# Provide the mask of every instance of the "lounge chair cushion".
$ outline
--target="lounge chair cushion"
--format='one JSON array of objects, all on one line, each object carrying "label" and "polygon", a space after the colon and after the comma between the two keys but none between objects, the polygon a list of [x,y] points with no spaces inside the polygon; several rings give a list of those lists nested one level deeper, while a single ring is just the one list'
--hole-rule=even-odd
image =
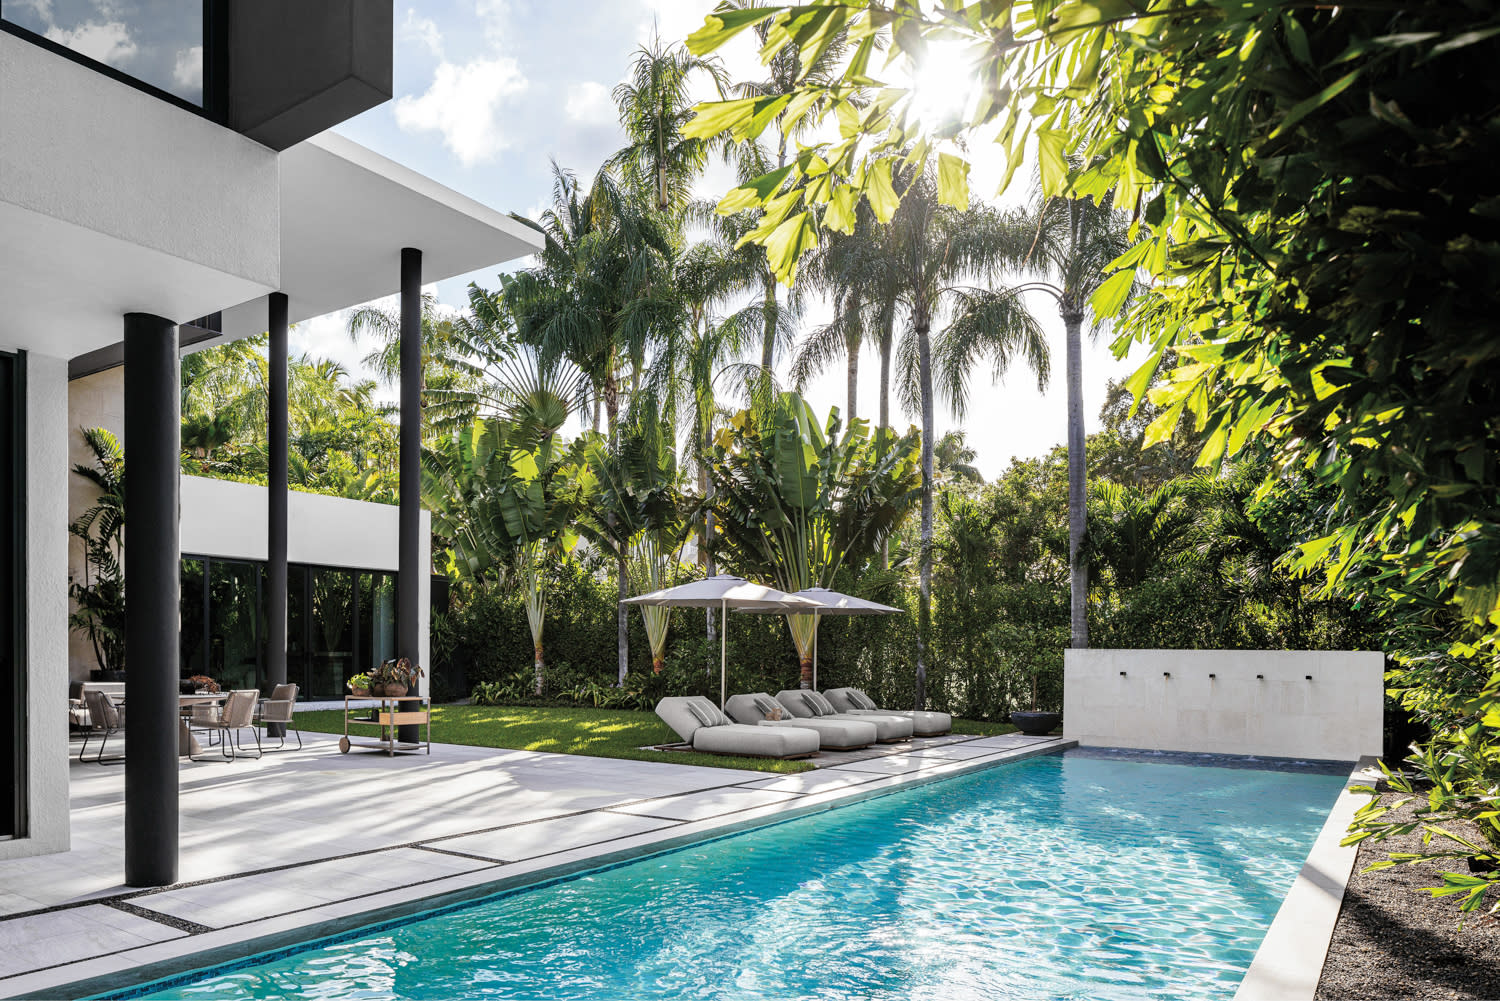
[{"label": "lounge chair cushion", "polygon": [[[819,735],[821,748],[829,750],[845,750],[866,747],[879,739],[878,727],[874,722],[849,718],[794,718],[778,703],[764,693],[731,696],[725,706],[736,723],[769,727],[787,727],[811,729]],[[763,702],[774,709],[782,709],[787,717],[780,720],[768,720],[762,707]]]},{"label": "lounge chair cushion", "polygon": [[892,713],[841,712],[818,717],[813,715],[812,700],[806,698],[808,691],[797,689],[778,692],[775,698],[800,720],[816,719],[827,720],[854,720],[874,723],[877,729],[877,739],[881,741],[894,741],[910,738],[914,731],[913,721],[899,714]]},{"label": "lounge chair cushion", "polygon": [[902,711],[871,708],[875,705],[863,691],[852,688],[830,689],[824,693],[828,701],[842,712],[859,715],[874,712],[890,715],[898,715],[913,721],[915,736],[936,736],[952,732],[952,718],[950,714],[933,711]]},{"label": "lounge chair cushion", "polygon": [[727,724],[713,727],[701,727],[695,731],[692,741],[694,750],[712,753],[781,758],[808,755],[818,751],[821,741],[818,733],[810,729],[793,726]]}]

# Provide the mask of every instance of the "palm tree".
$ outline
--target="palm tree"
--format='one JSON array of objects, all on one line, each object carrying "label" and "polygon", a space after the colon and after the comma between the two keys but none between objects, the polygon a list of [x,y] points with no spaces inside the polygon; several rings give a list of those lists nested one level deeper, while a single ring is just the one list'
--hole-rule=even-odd
[{"label": "palm tree", "polygon": [[684,137],[683,128],[694,115],[690,85],[696,76],[707,75],[722,95],[725,85],[724,73],[716,60],[695,58],[680,44],[664,46],[655,34],[649,44],[637,50],[628,80],[618,85],[612,93],[630,144],[609,158],[606,165],[619,171],[627,186],[648,196],[656,212],[679,219],[690,205],[692,184],[704,169],[717,140]]},{"label": "palm tree", "polygon": [[585,193],[574,175],[554,164],[554,204],[538,222],[520,219],[543,234],[545,242],[537,265],[520,273],[502,289],[501,298],[515,320],[518,339],[537,348],[544,366],[566,359],[587,377],[595,406],[594,429],[599,427],[597,404],[602,400],[611,435],[619,418],[622,382],[640,377],[646,356],[663,331],[674,329],[680,304],[671,293],[670,268],[674,235],[658,214],[645,210],[630,193],[621,189],[607,170],[601,170]]},{"label": "palm tree", "polygon": [[[1066,369],[1068,420],[1067,443],[1068,450],[1071,647],[1088,647],[1087,599],[1088,593],[1088,566],[1081,557],[1086,529],[1086,458],[1081,375],[1081,334],[1086,319],[1095,338],[1112,317],[1094,314],[1089,301],[1108,277],[1106,268],[1131,246],[1127,218],[1105,199],[1050,197],[1038,194],[1029,209],[1009,214],[1005,244],[1012,269],[1031,279],[1017,291],[1039,291],[1053,297],[1065,326],[1066,337]],[[1115,307],[1123,311],[1134,289],[1130,289]],[[966,367],[967,359],[957,354],[951,364]]]},{"label": "palm tree", "polygon": [[[998,376],[1019,356],[1044,380],[1048,369],[1048,351],[1040,328],[1020,304],[1014,290],[971,284],[992,279],[1006,262],[1003,219],[987,206],[973,206],[963,211],[940,204],[936,181],[929,173],[901,179],[906,190],[875,257],[867,266],[883,284],[888,282],[894,303],[901,311],[908,329],[900,347],[906,371],[902,396],[910,409],[920,409],[922,421],[922,488],[916,702],[919,709],[925,701],[926,655],[930,635],[935,431],[932,328],[946,320],[945,345],[980,340],[988,346]],[[952,408],[962,410],[967,378],[949,379],[942,386]]]}]

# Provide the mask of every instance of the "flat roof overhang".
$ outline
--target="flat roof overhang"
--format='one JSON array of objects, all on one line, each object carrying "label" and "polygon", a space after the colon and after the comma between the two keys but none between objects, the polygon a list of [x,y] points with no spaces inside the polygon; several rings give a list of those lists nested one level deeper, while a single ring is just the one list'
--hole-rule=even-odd
[{"label": "flat roof overhang", "polygon": [[[401,249],[411,246],[423,252],[422,282],[430,283],[502,264],[539,251],[542,235],[524,224],[335,133],[325,133],[286,150],[280,157],[280,289],[288,296],[289,322],[299,322],[391,295],[399,290]],[[195,331],[196,339],[184,336],[184,346],[196,350],[265,332],[267,324],[266,294],[259,290],[252,299],[239,296],[218,304],[221,332]],[[110,343],[74,360],[69,372],[74,378],[121,363],[122,344]],[[172,316],[183,323],[213,311],[203,310],[196,314]]]},{"label": "flat roof overhang", "polygon": [[[334,133],[325,133],[282,153],[281,210],[281,291],[288,296],[289,321],[295,323],[394,294],[399,290],[401,249],[411,247],[422,251],[422,281],[430,284],[536,253],[542,246],[542,235],[522,223]],[[266,330],[267,315],[264,295],[222,312],[222,337],[199,346],[256,335]]]}]

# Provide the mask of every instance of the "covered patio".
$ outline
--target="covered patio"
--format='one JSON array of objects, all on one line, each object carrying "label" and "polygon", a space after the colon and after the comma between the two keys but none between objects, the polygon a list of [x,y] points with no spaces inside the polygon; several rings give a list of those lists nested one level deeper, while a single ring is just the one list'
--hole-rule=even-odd
[{"label": "covered patio", "polygon": [[369,921],[369,914],[421,911],[434,896],[457,900],[604,863],[626,854],[679,843],[1018,757],[1070,746],[1070,741],[1019,736],[933,738],[872,755],[824,755],[817,770],[792,775],[437,744],[431,756],[341,755],[332,736],[308,733],[305,749],[227,765],[205,764],[182,768],[179,781],[182,861],[179,883],[163,889],[131,889],[123,884],[124,771],[73,761],[70,767],[72,848],[65,853],[4,862],[5,886],[0,895],[0,937],[10,945],[0,957],[0,996],[77,996],[57,988],[99,978],[102,986],[120,985],[123,971],[149,964],[157,973],[201,966],[200,954],[240,955]]}]

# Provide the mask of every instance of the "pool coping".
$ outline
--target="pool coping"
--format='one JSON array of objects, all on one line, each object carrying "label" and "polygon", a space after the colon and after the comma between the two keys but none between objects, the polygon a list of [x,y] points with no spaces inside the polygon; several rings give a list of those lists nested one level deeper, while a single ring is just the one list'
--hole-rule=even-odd
[{"label": "pool coping", "polygon": [[1284,899],[1236,993],[1234,1001],[1313,1001],[1358,851],[1357,845],[1340,845],[1358,809],[1368,801],[1364,795],[1350,791],[1354,785],[1370,785],[1380,777],[1376,757],[1362,757],[1350,773],[1289,892]]},{"label": "pool coping", "polygon": [[[889,775],[868,772],[870,780],[849,786],[808,793],[795,798],[560,851],[535,858],[497,865],[167,940],[0,979],[0,998],[73,998],[125,992],[196,971],[305,947],[308,943],[522,889],[659,854],[755,828],[769,826],[976,771],[1040,755],[1057,753],[1078,746],[1075,740],[1039,738],[1034,744],[998,749],[993,754],[947,761],[919,770]],[[728,785],[753,785],[776,777],[759,776]]]}]

